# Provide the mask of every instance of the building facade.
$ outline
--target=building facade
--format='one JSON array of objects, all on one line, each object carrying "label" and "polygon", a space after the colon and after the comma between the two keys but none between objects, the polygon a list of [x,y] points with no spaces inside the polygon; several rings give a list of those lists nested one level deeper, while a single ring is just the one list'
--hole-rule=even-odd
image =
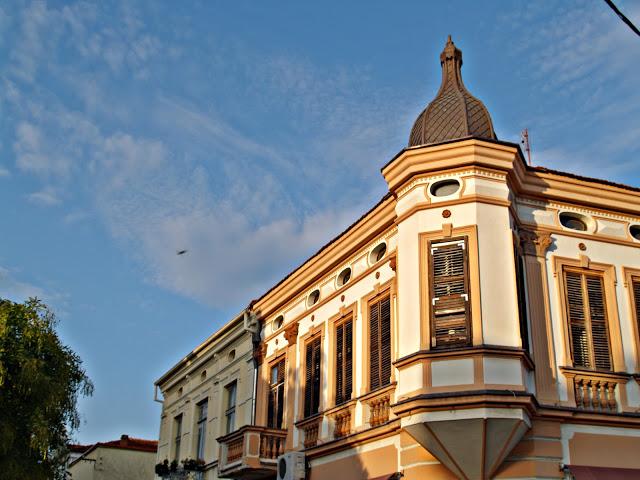
[{"label": "building facade", "polygon": [[[301,475],[314,480],[345,478],[465,479],[514,478],[604,478],[608,475],[640,476],[640,336],[640,189],[527,165],[517,144],[497,140],[487,108],[465,88],[461,76],[462,54],[449,38],[441,56],[442,84],[435,98],[419,116],[411,132],[408,145],[381,169],[389,191],[370,211],[252,304],[249,315],[260,323],[260,341],[251,344],[255,377],[252,419],[234,431],[218,437],[207,459],[217,459],[207,478],[275,478],[277,458],[291,451],[305,462]],[[169,421],[188,395],[172,397]],[[163,422],[160,444],[175,436]],[[225,406],[219,395],[208,400],[219,410]],[[172,372],[164,377],[167,384],[182,381]]]},{"label": "building facade", "polygon": [[207,474],[199,474],[203,478],[215,478],[219,449],[215,438],[235,431],[245,425],[254,423],[256,365],[253,358],[254,341],[258,339],[258,325],[248,311],[244,310],[175,365],[156,382],[156,396],[159,391],[162,397],[162,408],[157,457],[157,463],[174,462],[180,471],[185,460],[195,460]]}]

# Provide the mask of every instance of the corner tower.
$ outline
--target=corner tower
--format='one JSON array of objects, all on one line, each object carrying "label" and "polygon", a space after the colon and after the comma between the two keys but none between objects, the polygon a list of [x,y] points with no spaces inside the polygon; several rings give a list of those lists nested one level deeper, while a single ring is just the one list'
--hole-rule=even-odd
[{"label": "corner tower", "polygon": [[468,92],[461,79],[462,54],[449,37],[440,58],[442,69],[442,84],[435,98],[418,117],[410,134],[409,146],[381,170],[396,200],[396,223],[398,230],[398,357],[394,364],[398,371],[396,395],[392,410],[401,420],[402,428],[460,479],[491,479],[502,466],[503,461],[529,428],[535,407],[530,382],[533,366],[529,356],[526,323],[522,324],[515,270],[517,220],[513,217],[511,184],[524,168],[517,146],[497,140],[489,113],[483,103]]}]

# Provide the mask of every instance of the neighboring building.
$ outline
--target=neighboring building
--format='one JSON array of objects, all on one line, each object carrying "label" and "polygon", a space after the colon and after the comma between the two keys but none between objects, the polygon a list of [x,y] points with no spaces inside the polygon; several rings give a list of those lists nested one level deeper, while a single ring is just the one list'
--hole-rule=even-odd
[{"label": "neighboring building", "polygon": [[254,341],[259,341],[258,326],[247,311],[243,311],[180,361],[154,384],[163,397],[157,463],[176,461],[182,468],[182,461],[190,459],[200,461],[208,473],[206,478],[215,478],[218,454],[217,437],[227,434],[253,422],[255,380],[257,371],[253,356]]},{"label": "neighboring building", "polygon": [[[371,210],[251,305],[247,316],[261,322],[261,342],[253,344],[257,377],[254,419],[246,412],[234,431],[227,435],[219,422],[207,440],[205,460],[213,466],[206,478],[276,478],[276,459],[286,451],[284,478],[308,478],[315,480],[403,478],[408,479],[575,478],[640,478],[640,189],[527,165],[518,145],[497,140],[487,108],[467,91],[461,80],[462,54],[449,39],[441,56],[442,84],[435,98],[419,116],[411,132],[409,144],[381,169],[390,191]],[[227,325],[164,377],[162,383],[184,391],[165,398],[160,444],[180,443],[184,456],[195,456],[197,442],[185,432],[195,432],[197,404],[208,395],[210,409],[220,417],[228,405],[222,389],[233,378],[250,383],[253,367],[248,337],[242,363],[224,380],[203,385],[196,367],[219,351],[225,359]],[[305,456],[302,470],[291,476],[295,460]],[[249,409],[251,388],[246,387],[242,398]],[[182,413],[185,419],[179,426],[175,419]]]},{"label": "neighboring building", "polygon": [[[119,440],[102,442],[87,446],[75,445],[70,446],[71,458],[67,468],[67,477],[72,480],[129,480],[152,479],[154,475],[154,469],[157,447],[157,441],[146,440],[129,437],[123,434]],[[83,453],[77,454],[80,448],[84,448]]]}]

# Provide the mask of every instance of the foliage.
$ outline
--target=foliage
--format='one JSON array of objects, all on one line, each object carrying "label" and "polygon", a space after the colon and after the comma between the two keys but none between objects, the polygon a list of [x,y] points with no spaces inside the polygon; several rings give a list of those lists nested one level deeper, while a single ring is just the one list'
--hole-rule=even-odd
[{"label": "foliage", "polygon": [[82,367],[81,359],[68,347],[62,344],[55,331],[56,321],[54,314],[39,299],[30,299],[22,305],[0,298],[0,470],[3,478],[20,479],[65,479],[64,466],[70,435],[79,425],[79,416],[76,405],[79,395],[92,395],[93,386]]},{"label": "foliage", "polygon": [[188,458],[181,461],[183,467],[179,468],[179,463],[175,460],[173,460],[170,465],[167,459],[162,462],[155,465],[155,474],[164,479],[179,480],[183,480],[191,478],[198,478],[194,472],[203,472],[205,463],[202,459],[192,459]]}]

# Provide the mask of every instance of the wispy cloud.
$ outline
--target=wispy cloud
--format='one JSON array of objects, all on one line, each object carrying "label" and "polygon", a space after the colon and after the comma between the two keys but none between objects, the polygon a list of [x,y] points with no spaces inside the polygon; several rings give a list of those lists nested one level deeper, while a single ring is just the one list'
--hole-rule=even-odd
[{"label": "wispy cloud", "polygon": [[11,173],[7,168],[0,166],[0,177],[8,177],[12,174]]},{"label": "wispy cloud", "polygon": [[52,206],[59,205],[62,201],[55,189],[49,187],[40,191],[34,192],[27,195],[27,199],[32,203],[40,206],[44,206],[48,207]]},{"label": "wispy cloud", "polygon": [[31,297],[37,297],[43,299],[48,296],[42,288],[19,280],[15,277],[15,273],[4,267],[0,266],[0,298],[9,299],[13,301],[21,302]]}]

